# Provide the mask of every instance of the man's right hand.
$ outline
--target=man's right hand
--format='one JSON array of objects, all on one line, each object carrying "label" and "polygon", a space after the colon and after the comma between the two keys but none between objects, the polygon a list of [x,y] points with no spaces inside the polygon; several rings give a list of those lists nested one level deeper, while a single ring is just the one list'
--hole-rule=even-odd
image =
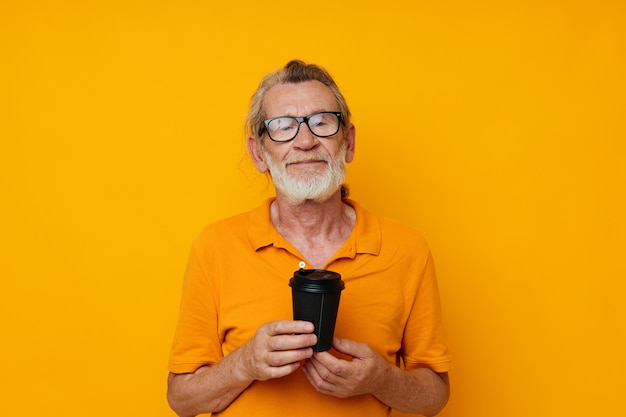
[{"label": "man's right hand", "polygon": [[313,357],[313,351],[311,347],[317,343],[317,338],[313,333],[314,327],[312,323],[305,321],[296,321],[284,320],[266,323],[260,326],[253,338],[241,347],[240,357],[243,363],[242,370],[245,374],[244,378],[255,380],[264,380],[283,377],[290,374],[300,367],[300,361]]},{"label": "man's right hand", "polygon": [[290,374],[300,367],[300,362],[312,357],[313,351],[311,347],[317,343],[317,337],[313,334],[314,326],[311,322],[286,320],[266,323],[260,326],[252,339],[215,364],[201,367],[192,373],[182,374],[170,373],[168,381],[168,401],[179,416],[193,416],[204,413],[216,413],[228,407],[232,401],[255,380],[265,380],[282,377]]}]

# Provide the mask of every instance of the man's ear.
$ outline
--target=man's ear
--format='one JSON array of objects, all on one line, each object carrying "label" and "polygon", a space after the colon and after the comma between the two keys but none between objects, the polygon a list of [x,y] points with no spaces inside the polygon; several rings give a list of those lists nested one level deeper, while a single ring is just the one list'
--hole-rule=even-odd
[{"label": "man's ear", "polygon": [[348,131],[344,140],[346,140],[346,147],[347,145],[346,152],[345,160],[348,164],[353,161],[355,153],[355,142],[356,130],[354,125],[351,125]]},{"label": "man's ear", "polygon": [[260,142],[252,136],[248,138],[248,148],[254,164],[259,172],[264,173],[268,171],[268,167],[264,160],[262,155]]}]

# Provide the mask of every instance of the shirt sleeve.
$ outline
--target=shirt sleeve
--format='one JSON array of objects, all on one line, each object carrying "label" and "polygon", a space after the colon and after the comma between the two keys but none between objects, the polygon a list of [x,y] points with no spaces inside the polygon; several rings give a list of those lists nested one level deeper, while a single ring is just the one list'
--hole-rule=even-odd
[{"label": "shirt sleeve", "polygon": [[402,344],[403,359],[406,369],[415,369],[423,367],[429,368],[436,372],[448,372],[451,368],[451,360],[443,326],[442,312],[436,275],[433,258],[429,251],[424,264],[419,273],[419,284],[415,293],[406,327]]},{"label": "shirt sleeve", "polygon": [[183,283],[181,303],[178,322],[169,359],[169,370],[173,373],[188,373],[193,372],[201,366],[217,362],[223,357],[218,329],[218,301],[215,283],[207,272],[211,259],[210,252],[204,249],[197,239],[190,253]]}]

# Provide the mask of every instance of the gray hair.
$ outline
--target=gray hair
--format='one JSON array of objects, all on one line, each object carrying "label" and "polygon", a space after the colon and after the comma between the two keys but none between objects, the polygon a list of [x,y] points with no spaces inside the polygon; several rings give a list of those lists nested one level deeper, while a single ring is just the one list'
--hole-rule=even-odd
[{"label": "gray hair", "polygon": [[268,74],[262,79],[250,102],[249,111],[245,122],[246,134],[253,137],[261,143],[265,128],[264,121],[266,117],[263,103],[265,95],[270,88],[279,84],[295,84],[310,81],[319,81],[328,87],[336,98],[340,113],[343,129],[347,129],[351,124],[350,120],[351,116],[348,106],[338,87],[327,70],[314,64],[307,64],[300,60],[292,60],[286,64],[283,68]]}]

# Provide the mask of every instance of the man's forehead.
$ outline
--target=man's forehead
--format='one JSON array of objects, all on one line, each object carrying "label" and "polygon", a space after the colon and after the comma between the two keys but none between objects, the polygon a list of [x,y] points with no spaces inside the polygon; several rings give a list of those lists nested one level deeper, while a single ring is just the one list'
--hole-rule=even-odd
[{"label": "man's forehead", "polygon": [[265,95],[263,104],[267,112],[271,112],[275,110],[288,110],[292,108],[302,109],[306,108],[308,110],[314,108],[317,110],[336,110],[336,99],[330,88],[318,81],[315,80],[298,83],[288,83],[278,84],[270,88]]}]

